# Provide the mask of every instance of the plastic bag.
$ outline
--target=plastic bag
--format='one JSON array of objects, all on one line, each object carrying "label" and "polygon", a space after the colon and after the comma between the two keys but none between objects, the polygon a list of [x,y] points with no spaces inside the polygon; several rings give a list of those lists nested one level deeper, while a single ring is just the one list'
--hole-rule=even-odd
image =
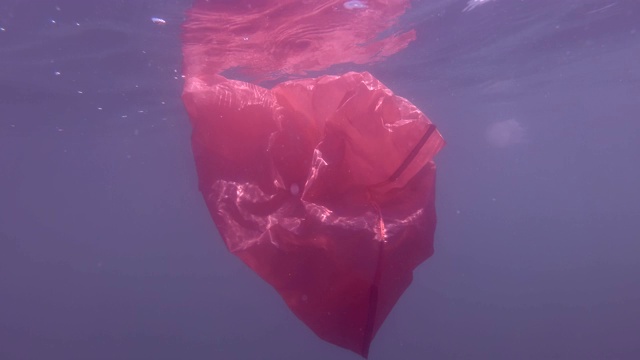
[{"label": "plastic bag", "polygon": [[255,85],[218,76],[187,78],[183,98],[193,125],[192,141],[200,187],[211,215],[228,248],[278,291],[292,311],[321,338],[366,357],[373,337],[412,279],[412,271],[433,253],[433,239],[436,222],[434,203],[435,167],[432,158],[444,144],[442,137],[423,113],[404,98],[396,96],[370,74],[350,72],[341,76],[330,76],[284,82],[269,90]]}]

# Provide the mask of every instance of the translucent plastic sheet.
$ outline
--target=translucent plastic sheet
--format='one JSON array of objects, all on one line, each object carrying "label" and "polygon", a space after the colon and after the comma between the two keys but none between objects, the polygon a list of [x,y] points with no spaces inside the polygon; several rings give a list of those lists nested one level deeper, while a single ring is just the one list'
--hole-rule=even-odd
[{"label": "translucent plastic sheet", "polygon": [[[406,99],[396,96],[370,74],[350,72],[342,75],[285,81],[270,89],[215,74],[237,61],[232,50],[220,59],[193,41],[197,38],[214,39],[209,28],[200,29],[210,8],[197,9],[196,24],[187,22],[185,52],[186,78],[183,99],[193,125],[192,141],[201,190],[212,217],[228,248],[278,291],[291,310],[321,338],[366,357],[373,337],[412,279],[412,271],[433,253],[433,238],[436,222],[434,203],[435,167],[432,159],[445,142],[426,116]],[[261,25],[265,20],[249,11],[249,20],[230,17],[250,37],[261,28],[252,22],[254,15]],[[257,66],[257,60],[240,57],[252,72],[272,67],[267,51],[264,64]],[[297,60],[277,58],[301,70],[310,69]],[[341,2],[332,2],[342,6],[335,11],[350,12]],[[218,23],[213,23],[216,32],[224,32]],[[294,54],[296,59],[310,57],[299,55],[307,49]],[[215,18],[222,18],[220,10],[215,10]],[[280,25],[281,32],[294,31]],[[322,1],[311,1],[317,7]]]}]

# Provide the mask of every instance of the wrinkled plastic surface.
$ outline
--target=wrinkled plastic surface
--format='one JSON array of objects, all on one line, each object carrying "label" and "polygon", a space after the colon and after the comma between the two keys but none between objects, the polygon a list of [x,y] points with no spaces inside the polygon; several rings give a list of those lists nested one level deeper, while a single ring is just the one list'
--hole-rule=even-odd
[{"label": "wrinkled plastic surface", "polygon": [[432,159],[444,142],[428,119],[408,101],[397,96],[366,72],[283,82],[269,90],[250,83],[223,78],[240,76],[257,81],[283,79],[347,63],[365,64],[379,61],[405,48],[415,37],[415,30],[394,27],[409,5],[409,0],[244,0],[222,1],[195,0],[183,28],[183,47],[185,84],[183,98],[193,124],[193,148],[202,194],[227,247],[277,290],[294,313],[320,337],[366,357],[373,337],[411,280],[413,269],[432,254],[435,223],[434,196],[435,169]]},{"label": "wrinkled plastic surface", "polygon": [[432,158],[445,143],[433,124],[409,101],[397,96],[368,73],[353,73],[284,82],[269,90],[252,84],[216,76],[187,78],[183,98],[193,125],[192,141],[201,190],[214,221],[228,248],[278,291],[292,311],[321,338],[367,357],[372,338],[412,279],[412,271],[433,253],[433,239],[436,222],[434,205],[435,169]]}]

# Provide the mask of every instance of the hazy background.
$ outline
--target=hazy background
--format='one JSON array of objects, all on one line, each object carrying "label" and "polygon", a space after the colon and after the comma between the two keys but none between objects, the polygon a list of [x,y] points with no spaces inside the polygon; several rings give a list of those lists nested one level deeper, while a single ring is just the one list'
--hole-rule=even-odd
[{"label": "hazy background", "polygon": [[[640,359],[640,3],[634,0],[424,0],[415,2],[401,26],[417,28],[418,40],[383,64],[365,67],[401,96],[409,98],[436,123],[449,144],[438,156],[436,254],[416,270],[414,283],[402,297],[373,342],[370,359]],[[189,140],[190,127],[180,99],[180,25],[189,0],[160,1],[0,0],[0,359],[358,359],[356,355],[321,341],[289,312],[277,293],[225,250],[198,191]],[[163,17],[167,25],[153,24],[151,17]]]}]

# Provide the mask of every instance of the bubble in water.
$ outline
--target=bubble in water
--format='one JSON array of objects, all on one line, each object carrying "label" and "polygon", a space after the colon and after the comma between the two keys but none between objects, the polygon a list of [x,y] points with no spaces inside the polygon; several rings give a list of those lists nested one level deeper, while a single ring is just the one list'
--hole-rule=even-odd
[{"label": "bubble in water", "polygon": [[344,8],[349,9],[347,10],[361,9],[365,9],[368,7],[364,1],[356,0],[350,0],[343,3]]},{"label": "bubble in water", "polygon": [[166,25],[167,21],[163,19],[158,17],[152,17],[151,20],[154,24],[161,25]]}]

